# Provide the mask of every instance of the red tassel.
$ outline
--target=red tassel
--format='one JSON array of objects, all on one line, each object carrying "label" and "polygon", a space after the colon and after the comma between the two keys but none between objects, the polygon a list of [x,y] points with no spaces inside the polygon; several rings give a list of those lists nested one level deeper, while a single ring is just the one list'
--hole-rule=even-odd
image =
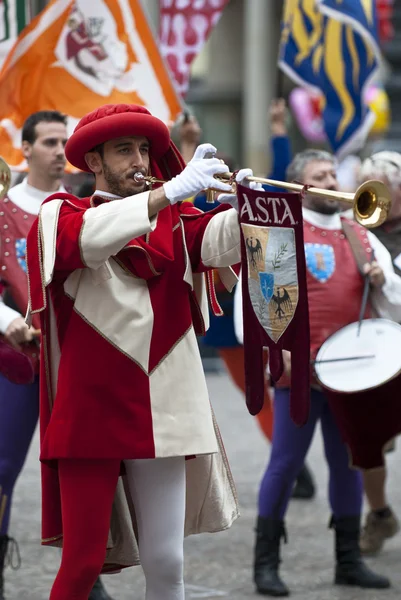
[{"label": "red tassel", "polygon": [[209,300],[212,311],[215,316],[224,316],[224,313],[217,299],[215,288],[213,275],[213,271],[209,271],[206,273],[206,277],[208,296]]}]

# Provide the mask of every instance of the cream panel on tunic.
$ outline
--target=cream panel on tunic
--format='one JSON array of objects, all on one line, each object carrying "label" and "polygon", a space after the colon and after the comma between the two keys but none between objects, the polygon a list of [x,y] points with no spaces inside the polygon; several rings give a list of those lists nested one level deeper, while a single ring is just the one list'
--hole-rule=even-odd
[{"label": "cream panel on tunic", "polygon": [[64,285],[65,292],[74,300],[74,309],[101,335],[117,348],[137,363],[148,374],[149,355],[154,319],[147,282],[132,275],[119,266],[115,260],[110,259],[99,269],[84,269],[74,272],[69,276]]},{"label": "cream panel on tunic", "polygon": [[44,264],[43,269],[44,273],[45,285],[48,285],[52,279],[55,261],[56,249],[57,224],[60,210],[63,200],[53,200],[41,206],[40,213],[40,227],[43,243]]},{"label": "cream panel on tunic", "polygon": [[204,265],[217,268],[222,267],[228,267],[241,261],[240,246],[240,231],[237,211],[231,208],[230,210],[218,213],[210,220],[205,230],[202,241],[201,250],[201,257]]},{"label": "cream panel on tunic", "polygon": [[86,210],[84,214],[80,240],[82,258],[85,265],[91,268],[97,268],[110,257],[115,255],[130,241],[155,229],[157,222],[156,215],[149,220],[148,209],[149,191],[122,199],[117,199]]},{"label": "cream panel on tunic", "polygon": [[152,372],[150,376],[150,394],[154,441],[156,457],[164,457],[207,454],[217,452],[218,448],[214,427],[210,402],[196,337],[192,326],[172,350]]}]

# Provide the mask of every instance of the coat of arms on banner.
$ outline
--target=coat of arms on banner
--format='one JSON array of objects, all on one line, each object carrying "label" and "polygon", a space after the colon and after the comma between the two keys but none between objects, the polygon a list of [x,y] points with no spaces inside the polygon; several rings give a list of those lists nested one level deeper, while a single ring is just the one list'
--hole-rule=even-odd
[{"label": "coat of arms on banner", "polygon": [[306,266],[311,275],[321,283],[326,283],[334,273],[335,269],[335,255],[333,247],[327,244],[309,243],[305,243],[305,248]]},{"label": "coat of arms on banner", "polygon": [[294,316],[298,301],[298,282],[295,237],[295,231],[291,228],[284,228],[266,227],[247,224],[241,224],[245,242],[248,268],[248,282],[249,296],[256,315],[261,325],[272,340],[276,343],[288,327]]},{"label": "coat of arms on banner", "polygon": [[60,62],[67,71],[86,86],[102,96],[107,97],[115,87],[120,91],[135,91],[136,85],[133,73],[129,69],[129,62],[127,44],[119,38],[117,24],[111,11],[104,0],[97,0],[97,2],[86,2],[82,0],[76,0],[72,6],[71,12],[57,45],[55,52]]}]

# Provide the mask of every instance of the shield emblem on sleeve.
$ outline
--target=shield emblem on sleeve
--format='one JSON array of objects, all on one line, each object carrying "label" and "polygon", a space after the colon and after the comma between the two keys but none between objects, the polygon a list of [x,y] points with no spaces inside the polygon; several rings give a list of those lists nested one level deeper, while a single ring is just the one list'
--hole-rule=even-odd
[{"label": "shield emblem on sleeve", "polygon": [[294,316],[298,301],[298,282],[295,239],[295,231],[291,228],[265,227],[247,224],[241,224],[247,254],[248,276],[248,290],[252,306],[260,324],[273,341],[277,342],[290,324]]},{"label": "shield emblem on sleeve", "polygon": [[306,265],[309,272],[315,279],[321,283],[326,283],[331,278],[335,271],[336,266],[334,249],[331,245],[314,243],[305,243],[305,249]]},{"label": "shield emblem on sleeve", "polygon": [[27,272],[26,253],[26,249],[27,243],[25,238],[19,238],[15,240],[15,248],[17,260],[20,266],[25,273]]}]

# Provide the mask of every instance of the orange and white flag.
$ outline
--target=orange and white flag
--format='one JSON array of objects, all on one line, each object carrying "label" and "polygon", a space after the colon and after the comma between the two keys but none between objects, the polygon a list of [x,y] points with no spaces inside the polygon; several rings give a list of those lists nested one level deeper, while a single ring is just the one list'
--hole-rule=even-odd
[{"label": "orange and white flag", "polygon": [[24,120],[32,113],[40,110],[53,109],[69,116],[69,134],[83,115],[106,103],[136,103],[146,106],[150,112],[165,122],[173,121],[182,110],[180,101],[146,19],[139,0],[59,0],[52,0],[48,6],[23,30],[5,62],[0,75],[0,154],[14,170],[23,170],[26,166],[21,151],[21,131]]}]

